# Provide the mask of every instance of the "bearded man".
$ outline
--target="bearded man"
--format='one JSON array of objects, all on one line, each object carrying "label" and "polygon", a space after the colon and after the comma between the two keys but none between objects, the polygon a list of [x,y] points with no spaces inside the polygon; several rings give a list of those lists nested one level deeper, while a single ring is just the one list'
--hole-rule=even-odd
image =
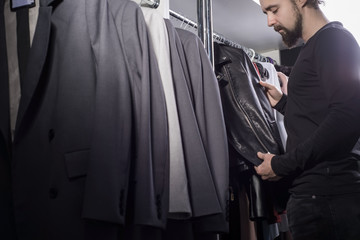
[{"label": "bearded man", "polygon": [[[295,45],[299,39],[303,40],[304,44],[288,79],[288,94],[281,93],[273,86],[264,82],[259,83],[265,88],[271,105],[280,112],[284,114],[285,125],[288,135],[285,154],[276,156],[270,153],[258,153],[258,157],[264,162],[255,169],[262,179],[275,181],[281,178],[286,178],[291,182],[290,193],[287,209],[290,231],[294,240],[332,239],[337,240],[360,240],[360,90],[360,53],[358,44],[350,32],[344,28],[340,22],[330,22],[319,8],[321,1],[311,0],[260,0],[261,8],[267,16],[268,26],[274,28],[282,37],[285,44],[290,47]],[[282,81],[286,81],[285,75],[278,74]]]}]

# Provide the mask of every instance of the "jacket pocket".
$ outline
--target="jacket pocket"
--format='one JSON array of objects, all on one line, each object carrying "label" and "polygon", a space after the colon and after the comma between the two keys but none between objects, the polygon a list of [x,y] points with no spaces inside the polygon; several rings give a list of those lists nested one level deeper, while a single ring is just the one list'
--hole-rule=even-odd
[{"label": "jacket pocket", "polygon": [[87,173],[88,161],[90,154],[90,150],[80,150],[82,151],[78,151],[65,154],[65,163],[67,175],[70,180],[77,178],[86,176]]}]

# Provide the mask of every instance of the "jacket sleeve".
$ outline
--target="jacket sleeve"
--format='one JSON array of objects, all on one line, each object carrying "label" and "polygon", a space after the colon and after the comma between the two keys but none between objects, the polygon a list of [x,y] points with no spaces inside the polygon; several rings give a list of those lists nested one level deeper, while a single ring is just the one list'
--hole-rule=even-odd
[{"label": "jacket sleeve", "polygon": [[287,96],[286,94],[283,94],[280,100],[274,107],[274,109],[275,109],[279,112],[284,115],[286,110]]},{"label": "jacket sleeve", "polygon": [[[124,224],[126,211],[131,207],[135,212],[134,222],[154,226],[162,226],[166,214],[158,214],[158,207],[166,194],[165,189],[168,159],[168,148],[166,114],[164,98],[156,61],[148,40],[145,24],[141,11],[136,4],[130,1],[95,1],[89,0],[87,4],[87,16],[89,24],[89,32],[92,43],[97,69],[96,100],[95,123],[93,131],[93,141],[84,197],[83,217],[120,224]],[[134,198],[130,205],[126,205],[129,194]],[[163,184],[155,188],[155,181]]]},{"label": "jacket sleeve", "polygon": [[[210,216],[208,221],[213,221],[217,223],[216,230],[226,232],[228,227],[225,218],[227,213],[226,206],[228,195],[229,164],[227,138],[219,89],[216,77],[209,59],[200,39],[195,34],[178,29],[181,40],[186,51],[185,56],[190,79],[190,86],[189,88],[192,93],[193,99],[193,105],[199,130],[206,154],[208,162],[213,178],[213,182],[216,188],[219,202],[223,212],[223,216],[218,215]],[[197,224],[197,228],[207,232],[206,224]]]},{"label": "jacket sleeve", "polygon": [[135,30],[122,19],[115,22],[122,24],[117,27],[118,33],[122,32],[123,46],[131,73],[131,86],[134,103],[135,137],[135,144],[136,158],[133,159],[134,173],[132,180],[134,184],[134,218],[135,224],[149,225],[156,227],[164,228],[166,223],[167,215],[169,208],[169,148],[168,125],[165,98],[158,65],[155,54],[141,9],[135,3],[130,1],[128,4],[128,10],[124,11],[124,16],[125,20],[130,19],[135,26]]}]

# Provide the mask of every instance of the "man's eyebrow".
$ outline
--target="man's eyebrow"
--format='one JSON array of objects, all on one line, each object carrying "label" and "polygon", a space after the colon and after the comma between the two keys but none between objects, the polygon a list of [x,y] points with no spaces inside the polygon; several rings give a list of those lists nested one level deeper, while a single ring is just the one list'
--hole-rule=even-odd
[{"label": "man's eyebrow", "polygon": [[271,8],[278,7],[278,5],[276,4],[272,4],[274,5],[270,5],[266,8],[265,9],[264,13],[266,13],[266,12],[271,10]]}]

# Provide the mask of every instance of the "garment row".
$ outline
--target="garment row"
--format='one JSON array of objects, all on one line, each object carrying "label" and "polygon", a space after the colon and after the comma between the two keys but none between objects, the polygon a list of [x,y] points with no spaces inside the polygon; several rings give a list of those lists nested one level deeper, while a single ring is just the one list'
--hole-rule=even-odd
[{"label": "garment row", "polygon": [[271,183],[262,180],[255,172],[253,166],[259,165],[262,161],[256,156],[257,152],[270,152],[274,154],[280,154],[284,152],[283,142],[287,139],[282,116],[276,114],[267,100],[266,93],[259,83],[261,80],[272,83],[280,89],[280,85],[275,68],[272,64],[261,62],[252,62],[245,52],[241,49],[216,43],[214,48],[215,64],[215,70],[219,83],[229,145],[230,181],[231,196],[230,207],[230,239],[274,239],[280,235],[285,235],[288,231],[285,208],[288,196],[287,189],[287,182],[283,180]]},{"label": "garment row", "polygon": [[98,228],[102,239],[119,239],[122,233],[121,227],[139,225],[165,229],[169,219],[193,219],[196,232],[227,232],[226,207],[228,196],[228,153],[226,134],[219,91],[216,78],[201,42],[194,34],[173,27],[169,20],[165,20],[149,9],[142,9],[132,1],[67,0],[61,1],[51,1],[43,0],[40,4],[35,32],[26,66],[26,72],[21,81],[21,97],[13,143],[9,137],[9,131],[2,131],[11,162],[13,201],[17,239],[85,239],[94,229]]},{"label": "garment row", "polygon": [[[191,32],[176,28],[153,9],[140,7],[130,0],[112,1],[86,0],[72,1],[40,0],[34,37],[28,53],[24,54],[24,41],[19,41],[17,48],[22,70],[20,74],[21,98],[19,110],[11,104],[17,101],[8,93],[15,89],[6,81],[1,81],[4,99],[1,111],[7,118],[1,118],[1,164],[11,171],[12,184],[6,188],[14,193],[6,206],[13,205],[17,239],[148,239],[216,239],[216,234],[229,232],[229,222],[238,215],[247,216],[253,221],[268,219],[267,223],[259,226],[268,239],[276,238],[279,230],[273,215],[273,207],[280,213],[284,210],[273,201],[272,186],[267,186],[254,174],[252,166],[259,164],[255,151],[282,152],[282,143],[286,138],[280,116],[275,116],[258,84],[261,74],[243,51],[226,46],[215,45],[216,76],[199,38]],[[240,192],[235,186],[246,184],[256,194],[247,196],[250,202],[249,214],[229,211],[235,206],[229,195]],[[260,63],[273,75],[266,80],[277,84],[273,64]],[[10,120],[15,120],[17,115],[16,129],[12,142]],[[13,57],[7,47],[8,58],[1,59],[1,66],[11,65],[8,59]],[[243,226],[230,224],[230,237]],[[9,71],[3,67],[1,73],[7,81]],[[2,175],[8,183],[9,170]],[[229,184],[229,180],[235,180],[235,184]],[[13,212],[5,208],[11,217]],[[4,39],[0,47],[6,46]],[[229,163],[233,170],[229,172]]]}]

